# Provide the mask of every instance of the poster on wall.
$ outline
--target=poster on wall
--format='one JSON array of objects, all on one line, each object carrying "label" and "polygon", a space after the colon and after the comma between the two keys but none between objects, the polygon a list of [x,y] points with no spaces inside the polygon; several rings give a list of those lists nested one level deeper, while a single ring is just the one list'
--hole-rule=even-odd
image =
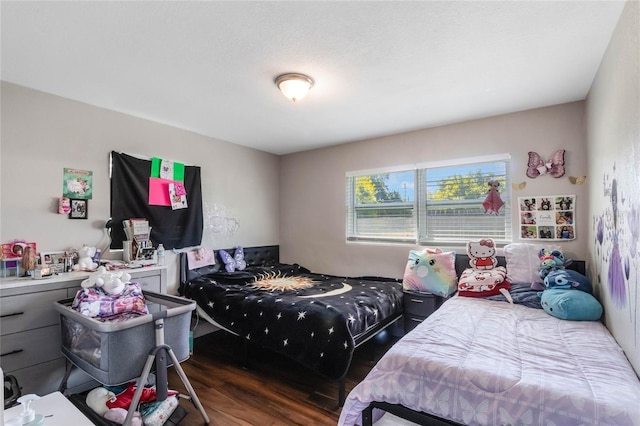
[{"label": "poster on wall", "polygon": [[85,200],[92,199],[92,178],[93,172],[91,171],[81,170],[68,168],[64,168],[63,181],[63,196],[72,199],[81,199]]},{"label": "poster on wall", "polygon": [[575,195],[554,195],[550,196],[518,197],[519,207],[520,233],[520,239],[553,240],[573,240],[576,238],[575,217]]}]

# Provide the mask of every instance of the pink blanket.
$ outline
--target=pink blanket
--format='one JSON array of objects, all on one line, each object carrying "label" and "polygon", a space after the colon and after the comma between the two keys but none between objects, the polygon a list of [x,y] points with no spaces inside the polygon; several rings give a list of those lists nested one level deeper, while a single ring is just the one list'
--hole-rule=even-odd
[{"label": "pink blanket", "polygon": [[135,283],[127,283],[122,293],[118,295],[112,295],[108,294],[101,289],[93,287],[84,289],[77,292],[72,305],[73,309],[87,316],[95,318],[102,321],[119,321],[139,315],[145,315],[149,313],[147,308],[143,294],[139,284]]}]

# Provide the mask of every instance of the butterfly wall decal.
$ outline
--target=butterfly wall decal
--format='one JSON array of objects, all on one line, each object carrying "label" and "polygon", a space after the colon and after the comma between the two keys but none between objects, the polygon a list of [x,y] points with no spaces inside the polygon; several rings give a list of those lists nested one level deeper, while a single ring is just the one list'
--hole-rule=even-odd
[{"label": "butterfly wall decal", "polygon": [[580,176],[578,177],[572,176],[567,177],[572,184],[576,184],[578,185],[583,184],[586,179],[586,176]]},{"label": "butterfly wall decal", "polygon": [[512,186],[513,190],[521,190],[525,188],[526,187],[526,183],[524,180],[523,182],[517,183],[512,183]]},{"label": "butterfly wall decal", "polygon": [[547,173],[556,178],[562,177],[565,173],[564,162],[565,149],[562,149],[555,152],[549,160],[545,162],[539,154],[535,152],[529,152],[528,166],[526,174],[529,178],[536,178]]}]

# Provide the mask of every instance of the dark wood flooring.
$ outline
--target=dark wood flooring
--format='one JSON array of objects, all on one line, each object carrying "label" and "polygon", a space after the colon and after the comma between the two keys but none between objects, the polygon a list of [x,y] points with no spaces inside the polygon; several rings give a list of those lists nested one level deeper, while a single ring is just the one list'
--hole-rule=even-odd
[{"label": "dark wood flooring", "polygon": [[[260,425],[336,425],[340,411],[337,402],[338,389],[337,382],[325,378],[282,356],[254,346],[249,346],[249,362],[243,362],[243,349],[241,340],[221,330],[194,339],[194,354],[181,365],[205,410],[210,420],[210,425]],[[346,382],[346,394],[366,376],[375,363],[398,338],[388,333],[388,339],[384,344],[373,339],[356,349]],[[180,405],[189,412],[179,425],[205,425],[202,415],[190,401],[181,399]],[[173,367],[169,369],[169,387],[186,394],[186,390]]]}]

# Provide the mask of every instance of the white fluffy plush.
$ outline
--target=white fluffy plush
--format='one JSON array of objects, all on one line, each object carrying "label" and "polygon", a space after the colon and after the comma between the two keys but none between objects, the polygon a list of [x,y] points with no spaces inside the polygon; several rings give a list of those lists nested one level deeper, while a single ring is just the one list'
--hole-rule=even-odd
[{"label": "white fluffy plush", "polygon": [[99,265],[93,261],[93,257],[96,253],[96,248],[85,245],[78,250],[78,263],[72,267],[75,270],[93,270]]},{"label": "white fluffy plush", "polygon": [[93,410],[101,416],[103,416],[110,409],[106,404],[111,398],[115,398],[115,394],[109,391],[103,387],[99,387],[91,390],[87,395],[86,400],[86,404]]},{"label": "white fluffy plush", "polygon": [[107,293],[113,295],[121,293],[124,290],[126,283],[130,282],[131,277],[129,273],[122,271],[108,271],[104,266],[100,266],[96,271],[90,274],[88,278],[81,282],[81,286],[84,288],[88,288],[92,287],[101,288]]}]

